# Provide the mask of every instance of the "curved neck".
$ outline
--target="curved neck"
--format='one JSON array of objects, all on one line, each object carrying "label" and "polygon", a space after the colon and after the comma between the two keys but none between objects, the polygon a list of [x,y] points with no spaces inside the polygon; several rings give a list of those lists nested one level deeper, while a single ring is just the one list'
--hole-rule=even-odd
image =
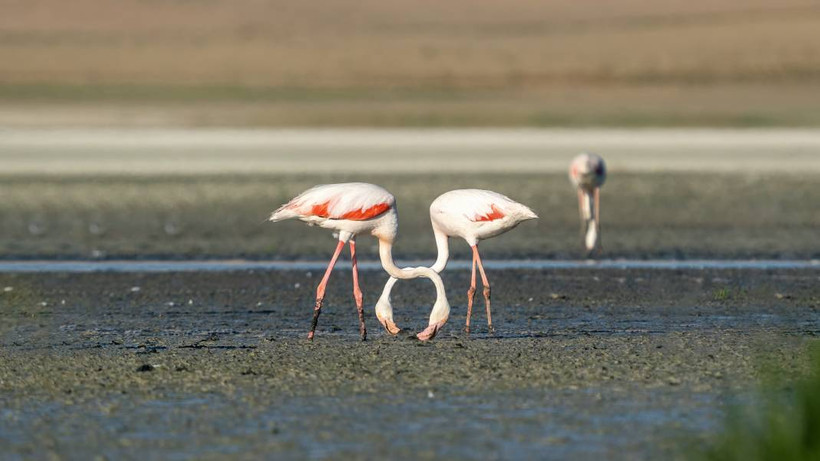
[{"label": "curved neck", "polygon": [[398,279],[412,279],[422,277],[430,279],[436,287],[437,297],[442,299],[446,299],[446,294],[443,282],[437,272],[427,267],[401,268],[395,265],[392,255],[392,243],[379,238],[379,253],[382,266],[389,275]]},{"label": "curved neck", "polygon": [[445,233],[438,229],[434,225],[433,230],[437,248],[437,257],[435,262],[431,267],[431,269],[438,273],[444,270],[447,264],[449,257],[449,247],[448,242],[449,238]]}]

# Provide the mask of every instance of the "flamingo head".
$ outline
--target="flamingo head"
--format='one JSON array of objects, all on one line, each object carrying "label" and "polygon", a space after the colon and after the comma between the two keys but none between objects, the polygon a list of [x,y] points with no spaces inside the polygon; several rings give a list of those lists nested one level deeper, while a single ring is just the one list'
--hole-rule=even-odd
[{"label": "flamingo head", "polygon": [[[389,290],[394,282],[388,282],[389,287],[386,287],[385,291],[375,305],[375,312],[378,320],[389,334],[394,335],[398,334],[401,330],[395,323],[393,319],[393,311],[390,299]],[[390,279],[391,281],[395,281],[397,279]]]}]

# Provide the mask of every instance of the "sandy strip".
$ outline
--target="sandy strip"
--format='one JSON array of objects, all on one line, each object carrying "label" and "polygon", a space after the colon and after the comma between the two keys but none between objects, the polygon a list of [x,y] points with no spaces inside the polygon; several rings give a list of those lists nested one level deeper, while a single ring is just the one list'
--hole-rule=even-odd
[{"label": "sandy strip", "polygon": [[549,172],[564,171],[571,157],[581,151],[594,151],[605,155],[611,171],[820,172],[820,130],[792,129],[548,129],[375,130],[369,129],[331,130],[141,129],[0,129],[0,164],[5,174],[177,174],[252,173],[406,172],[417,173],[450,171]]}]

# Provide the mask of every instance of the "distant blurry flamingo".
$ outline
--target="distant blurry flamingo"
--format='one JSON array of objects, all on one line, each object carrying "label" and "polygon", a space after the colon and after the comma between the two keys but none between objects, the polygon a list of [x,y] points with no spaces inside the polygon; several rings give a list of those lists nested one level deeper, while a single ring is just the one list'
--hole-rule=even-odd
[{"label": "distant blurry flamingo", "polygon": [[[468,307],[466,319],[465,331],[469,333],[473,302],[476,289],[476,265],[481,273],[489,331],[493,331],[491,315],[491,288],[483,267],[477,246],[479,241],[505,233],[524,221],[537,218],[536,214],[529,208],[501,194],[487,190],[473,189],[447,191],[434,200],[430,207],[430,215],[438,252],[437,258],[431,269],[439,273],[445,268],[449,258],[449,237],[462,237],[471,246],[473,255],[471,285],[468,291]],[[397,279],[391,278],[386,284],[382,294],[376,306],[377,312],[381,311],[383,316],[392,318],[392,307],[390,303],[390,294]],[[418,336],[436,333],[427,329]]]},{"label": "distant blurry flamingo", "polygon": [[577,189],[581,222],[581,231],[587,255],[591,255],[595,250],[600,248],[600,221],[599,217],[600,207],[600,188],[606,180],[606,166],[604,161],[600,156],[590,153],[582,153],[574,158],[570,165],[569,176],[572,183]]},{"label": "distant blurry flamingo", "polygon": [[[450,309],[442,280],[437,273],[427,268],[400,269],[394,264],[392,256],[392,245],[398,233],[398,220],[394,196],[380,186],[364,183],[343,183],[316,186],[302,193],[274,212],[269,219],[274,222],[292,218],[296,218],[309,224],[334,230],[339,241],[322,280],[317,289],[313,318],[308,338],[312,341],[320,313],[329,276],[345,243],[349,241],[353,275],[353,292],[359,316],[361,340],[366,340],[366,330],[363,313],[363,298],[358,281],[358,269],[355,248],[355,236],[362,233],[369,233],[378,239],[380,258],[383,268],[393,277],[404,279],[423,277],[429,278],[436,285],[437,297],[430,318],[430,328],[438,329],[446,322]],[[391,318],[378,318],[388,331],[399,332]]]}]

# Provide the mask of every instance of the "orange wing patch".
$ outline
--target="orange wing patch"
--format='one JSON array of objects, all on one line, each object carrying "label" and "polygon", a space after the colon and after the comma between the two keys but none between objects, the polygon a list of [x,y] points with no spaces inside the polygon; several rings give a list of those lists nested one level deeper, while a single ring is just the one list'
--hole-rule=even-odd
[{"label": "orange wing patch", "polygon": [[329,202],[324,202],[326,203],[313,205],[310,212],[310,215],[325,218],[329,216],[328,208]]},{"label": "orange wing patch", "polygon": [[390,207],[389,203],[381,203],[364,210],[360,209],[351,211],[344,214],[338,219],[346,219],[356,221],[368,220],[376,217],[387,211]]},{"label": "orange wing patch", "polygon": [[357,221],[361,221],[375,218],[390,209],[389,203],[381,203],[373,206],[367,209],[352,210],[339,216],[331,216],[329,210],[329,202],[325,202],[325,203],[312,205],[308,216],[315,216],[323,218],[338,219],[343,219]]},{"label": "orange wing patch", "polygon": [[491,207],[492,212],[487,214],[483,216],[476,216],[473,220],[477,222],[486,221],[491,221],[505,217],[505,214],[494,204],[492,204]]}]

